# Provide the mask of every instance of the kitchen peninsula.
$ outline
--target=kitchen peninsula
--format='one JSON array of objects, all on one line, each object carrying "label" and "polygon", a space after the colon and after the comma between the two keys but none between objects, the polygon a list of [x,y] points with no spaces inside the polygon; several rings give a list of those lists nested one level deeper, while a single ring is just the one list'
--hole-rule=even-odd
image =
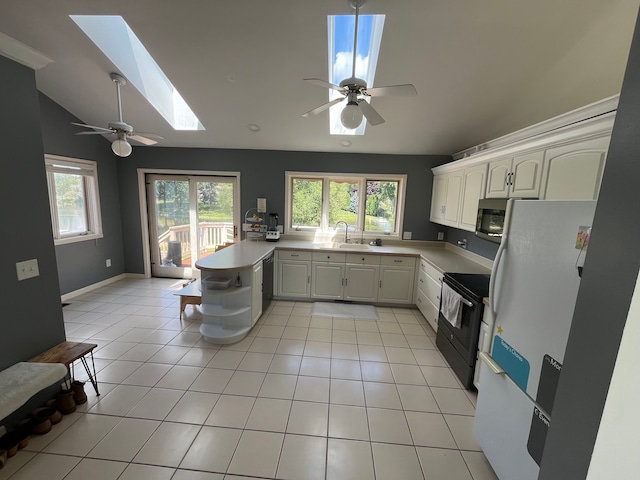
[{"label": "kitchen peninsula", "polygon": [[[200,332],[208,342],[219,344],[235,343],[245,337],[262,314],[263,260],[276,251],[275,286],[275,297],[297,301],[334,300],[350,300],[383,305],[418,306],[429,323],[435,328],[437,318],[431,318],[437,300],[424,298],[422,285],[425,281],[425,272],[437,276],[432,279],[436,291],[443,272],[490,273],[491,261],[444,242],[400,242],[383,246],[354,244],[316,243],[298,240],[282,240],[277,243],[244,240],[196,262],[196,267],[201,270],[200,290],[202,294],[201,308],[203,317]],[[350,285],[360,287],[355,292],[349,289],[348,274],[359,279]],[[421,308],[424,301],[428,308]]]}]

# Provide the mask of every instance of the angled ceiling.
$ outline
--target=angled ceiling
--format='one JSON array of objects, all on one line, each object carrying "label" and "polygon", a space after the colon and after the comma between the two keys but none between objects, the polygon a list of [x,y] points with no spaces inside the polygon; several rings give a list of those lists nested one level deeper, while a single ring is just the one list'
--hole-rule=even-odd
[{"label": "angled ceiling", "polygon": [[[309,76],[327,79],[327,14],[353,14],[346,0],[307,0],[181,1],[151,0],[92,2],[77,0],[3,0],[0,10],[0,31],[50,57],[54,62],[36,72],[37,88],[87,124],[103,126],[117,118],[114,86],[108,75],[116,68],[68,17],[72,14],[122,15],[206,127],[206,131],[194,132],[174,131],[130,84],[122,88],[124,120],[139,131],[157,133],[164,137],[159,146],[413,154],[450,154],[579,107],[619,93],[640,0],[512,0],[404,0],[400,1],[368,0],[360,13],[384,13],[386,17],[374,86],[414,83],[418,98],[375,98],[371,102],[387,122],[374,128],[368,125],[364,136],[330,136],[327,113],[304,119],[301,114],[329,100],[327,90],[302,81]],[[248,124],[259,124],[259,132],[250,131]],[[341,140],[351,140],[351,147],[342,147]]]}]

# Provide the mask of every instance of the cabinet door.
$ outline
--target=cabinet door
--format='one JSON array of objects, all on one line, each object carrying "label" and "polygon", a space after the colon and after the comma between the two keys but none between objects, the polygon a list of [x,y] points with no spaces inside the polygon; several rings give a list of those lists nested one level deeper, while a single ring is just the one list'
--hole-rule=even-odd
[{"label": "cabinet door", "polygon": [[513,161],[512,172],[510,183],[510,197],[521,198],[538,198],[540,195],[540,187],[544,155],[544,151],[541,151],[514,157]]},{"label": "cabinet door", "polygon": [[412,303],[415,269],[411,267],[380,266],[380,275],[378,297],[378,302],[399,303]]},{"label": "cabinet door", "polygon": [[252,290],[251,298],[252,297],[251,305],[252,307],[252,325],[256,322],[263,312],[262,311],[263,276],[263,265],[261,261],[253,267]]},{"label": "cabinet door", "polygon": [[313,263],[312,268],[311,297],[315,298],[332,299],[343,299],[344,268],[344,264],[328,263]]},{"label": "cabinet door", "polygon": [[372,302],[376,301],[378,290],[378,279],[379,267],[376,265],[360,265],[346,264],[344,295],[345,300],[363,301]]},{"label": "cabinet door", "polygon": [[478,209],[479,200],[484,197],[486,179],[487,165],[482,165],[466,169],[464,173],[464,187],[462,197],[462,203],[459,228],[470,231],[475,231]]},{"label": "cabinet door", "polygon": [[606,158],[610,137],[603,137],[550,149],[545,152],[544,177],[546,181],[546,186],[543,198],[549,200],[597,200]]},{"label": "cabinet door", "polygon": [[278,262],[278,289],[279,295],[286,297],[310,297],[310,276],[311,262],[285,262]]},{"label": "cabinet door", "polygon": [[509,194],[509,184],[511,169],[512,159],[510,158],[490,162],[488,167],[487,182],[486,198],[508,198]]},{"label": "cabinet door", "polygon": [[447,175],[434,175],[430,215],[430,220],[433,222],[440,223],[444,217],[444,207],[446,199],[447,179]]},{"label": "cabinet door", "polygon": [[464,172],[454,172],[447,175],[447,184],[445,200],[444,223],[446,225],[457,227],[458,225],[460,213],[460,205],[464,176]]}]

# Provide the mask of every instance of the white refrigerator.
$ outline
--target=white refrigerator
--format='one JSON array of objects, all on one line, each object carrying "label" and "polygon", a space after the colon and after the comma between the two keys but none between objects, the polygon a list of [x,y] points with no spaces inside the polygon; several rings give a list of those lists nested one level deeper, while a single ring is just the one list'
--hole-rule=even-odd
[{"label": "white refrigerator", "polygon": [[553,402],[571,326],[596,201],[582,201],[510,200],[507,209],[505,232],[494,263],[490,288],[490,299],[495,321],[490,352],[481,353],[479,362],[481,385],[478,394],[474,429],[477,440],[500,480],[533,480],[538,478],[540,462],[548,428],[553,419]]}]

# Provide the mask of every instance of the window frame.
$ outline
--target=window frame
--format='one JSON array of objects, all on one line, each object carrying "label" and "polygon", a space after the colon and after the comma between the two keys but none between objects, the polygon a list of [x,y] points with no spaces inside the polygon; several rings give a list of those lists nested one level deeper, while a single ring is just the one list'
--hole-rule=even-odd
[{"label": "window frame", "polygon": [[[386,238],[401,239],[402,237],[407,178],[407,174],[336,173],[303,172],[285,171],[285,210],[284,233],[293,236],[306,236],[313,234],[331,233],[335,231],[335,225],[329,225],[329,186],[331,181],[346,181],[359,183],[359,192],[365,192],[359,195],[358,201],[357,224],[348,226],[355,229],[361,229],[363,238],[378,238],[382,236]],[[366,204],[366,185],[368,181],[381,181],[398,182],[398,187],[396,207],[396,220],[394,230],[390,232],[370,231],[365,231]],[[292,226],[293,202],[293,183],[294,179],[317,180],[322,180],[322,208],[320,228],[312,227],[302,228]]]},{"label": "window frame", "polygon": [[[48,189],[54,245],[59,245],[103,238],[97,166],[95,161],[45,154],[45,165]],[[83,179],[87,222],[87,231],[82,233],[75,232],[64,235],[60,235],[60,226],[54,173],[61,173],[81,175]]]}]

